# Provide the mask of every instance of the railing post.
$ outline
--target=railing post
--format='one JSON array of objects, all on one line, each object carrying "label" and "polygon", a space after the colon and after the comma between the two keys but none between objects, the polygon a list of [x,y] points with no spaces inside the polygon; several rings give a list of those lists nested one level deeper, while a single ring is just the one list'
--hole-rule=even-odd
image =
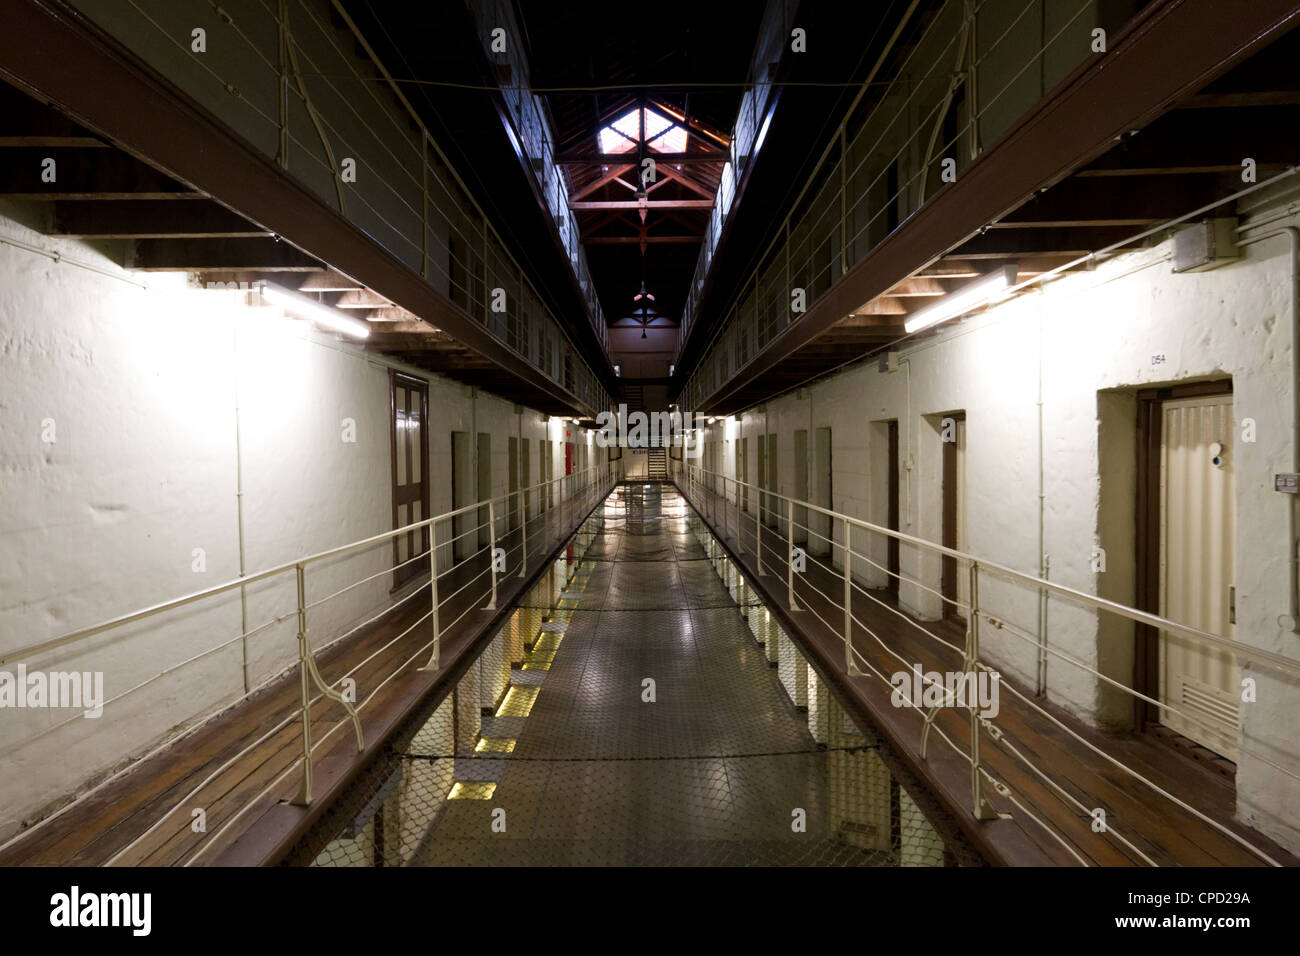
[{"label": "railing post", "polygon": [[432,651],[430,659],[422,670],[435,670],[439,668],[440,650],[440,634],[439,611],[437,553],[436,528],[437,521],[432,521],[430,525],[431,615],[432,639]]},{"label": "railing post", "polygon": [[[998,815],[988,802],[982,792],[980,749],[981,722],[976,704],[969,699],[977,696],[972,686],[967,693],[970,719],[970,749],[972,780],[973,813],[977,820],[997,819]],[[968,611],[968,624],[965,668],[976,682],[978,678],[979,626],[978,561],[971,560],[969,570],[970,607]]]},{"label": "railing post", "polygon": [[489,537],[490,541],[489,556],[491,575],[491,600],[485,609],[489,610],[495,610],[497,605],[497,581],[498,575],[495,558],[496,554],[495,515],[494,502],[488,501],[489,515]]},{"label": "railing post", "polygon": [[757,506],[755,514],[756,526],[756,551],[757,575],[761,578],[763,574],[762,537],[763,502],[764,498],[761,489],[756,496],[756,502]]},{"label": "railing post", "polygon": [[794,611],[802,610],[795,599],[793,559],[794,545],[793,499],[787,499],[787,581],[789,610]]},{"label": "railing post", "polygon": [[[843,585],[845,661],[846,673],[852,676],[858,673],[853,659],[852,646],[852,611],[851,607],[852,591],[851,566],[851,526],[846,516],[843,522],[844,526]],[[833,528],[833,517],[830,524]]]},{"label": "railing post", "polygon": [[310,711],[310,654],[307,637],[304,566],[300,563],[295,566],[297,593],[298,639],[300,664],[301,714],[301,734],[303,746],[303,769],[300,790],[291,803],[300,806],[309,806],[312,798],[312,765]]}]

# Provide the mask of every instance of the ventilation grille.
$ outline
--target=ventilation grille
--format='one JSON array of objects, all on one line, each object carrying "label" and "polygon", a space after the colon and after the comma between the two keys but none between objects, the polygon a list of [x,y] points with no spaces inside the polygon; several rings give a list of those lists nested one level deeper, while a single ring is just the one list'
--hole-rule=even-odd
[{"label": "ventilation grille", "polygon": [[1223,725],[1220,729],[1225,734],[1235,738],[1238,722],[1238,706],[1221,691],[1199,682],[1184,678],[1182,682],[1181,704],[1185,707],[1201,714],[1215,723]]}]

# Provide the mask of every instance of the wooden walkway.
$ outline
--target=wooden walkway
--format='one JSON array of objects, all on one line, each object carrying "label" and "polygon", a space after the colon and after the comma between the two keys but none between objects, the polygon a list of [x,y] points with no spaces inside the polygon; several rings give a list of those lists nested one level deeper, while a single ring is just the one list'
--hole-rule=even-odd
[{"label": "wooden walkway", "polygon": [[[1219,866],[1267,865],[1258,855],[1105,759],[1004,687],[995,723],[1005,734],[1003,744],[981,735],[981,762],[994,777],[1005,782],[1023,809],[985,783],[984,792],[995,809],[1011,817],[981,823],[972,814],[968,711],[941,707],[929,739],[927,760],[919,756],[924,711],[890,705],[890,687],[877,676],[847,677],[842,633],[823,622],[842,622],[844,610],[824,595],[842,600],[843,578],[810,558],[806,572],[794,575],[796,600],[803,610],[791,612],[787,600],[785,535],[770,527],[763,528],[764,575],[755,575],[757,535],[751,511],[744,515],[743,546],[738,552],[734,503],[724,525],[720,502],[713,517],[706,502],[702,518],[744,571],[746,578],[822,677],[861,709],[906,766],[947,807],[964,834],[991,862],[1011,865],[1149,865],[1142,854],[1158,865]],[[1285,865],[1300,865],[1300,860],[1269,839],[1233,820],[1235,791],[1232,779],[1192,760],[1150,734],[1107,734],[1093,729],[1055,705],[1034,701],[1061,724]],[[925,671],[961,671],[961,658],[886,608],[899,609],[895,597],[883,591],[862,592],[853,588],[853,616],[907,661],[921,663]],[[860,626],[854,625],[853,646],[879,672],[889,676],[905,668]],[[1013,755],[1009,744],[1086,809],[1104,808],[1111,833],[1093,833],[1091,817]],[[964,622],[950,619],[923,625],[957,648],[964,644]],[[963,752],[960,756],[936,734],[942,729]],[[1035,694],[1003,676],[1002,680],[1033,700]]]},{"label": "wooden walkway", "polygon": [[[473,610],[443,632],[439,671],[424,672],[432,631],[428,620],[395,642],[395,638],[430,611],[428,584],[398,608],[316,656],[323,680],[332,685],[362,661],[354,676],[360,701],[375,687],[375,695],[360,713],[366,748],[358,754],[352,724],[341,704],[322,697],[311,708],[312,741],[316,743],[332,730],[328,743],[314,751],[313,805],[307,809],[289,804],[301,785],[300,681],[297,668],[139,764],[0,851],[0,865],[162,865],[264,862],[283,850],[314,821],[355,774],[383,746],[386,734],[431,693],[444,691],[463,660],[475,654],[608,491],[594,489],[554,505],[549,524],[557,530],[546,542],[529,539],[529,577],[520,579],[516,562],[499,581],[497,611]],[[440,594],[448,595],[488,569],[485,553],[440,578]],[[442,621],[456,620],[473,602],[482,605],[485,588],[471,587],[443,601]],[[205,833],[194,833],[192,811],[200,807],[206,815]],[[519,542],[517,530],[497,541],[509,554]],[[247,752],[241,752],[282,722],[283,726]]]}]

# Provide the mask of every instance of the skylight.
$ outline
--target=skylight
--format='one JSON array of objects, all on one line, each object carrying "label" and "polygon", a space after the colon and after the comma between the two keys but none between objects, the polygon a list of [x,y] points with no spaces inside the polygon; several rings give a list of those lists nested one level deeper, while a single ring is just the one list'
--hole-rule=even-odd
[{"label": "skylight", "polygon": [[633,151],[640,140],[642,120],[645,127],[645,142],[651,151],[666,152],[684,152],[686,147],[686,130],[650,109],[632,109],[601,130],[598,137],[601,152],[607,154],[619,154]]}]

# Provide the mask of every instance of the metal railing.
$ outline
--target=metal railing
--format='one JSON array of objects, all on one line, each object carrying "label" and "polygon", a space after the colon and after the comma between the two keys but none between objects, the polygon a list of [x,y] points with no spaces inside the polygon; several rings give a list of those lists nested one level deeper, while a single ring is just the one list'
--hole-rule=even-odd
[{"label": "metal railing", "polygon": [[[338,0],[254,0],[235,15],[200,0],[125,0],[120,6],[71,0],[84,13],[233,129],[463,310],[496,339],[595,411],[608,406],[608,395],[563,323],[555,316],[385,65]],[[210,52],[192,55],[190,29],[205,23]],[[178,51],[190,70],[176,69]]]},{"label": "metal railing", "polygon": [[[942,187],[945,161],[951,176],[961,176],[988,143],[999,137],[1090,54],[1091,31],[1103,18],[1097,0],[1081,0],[1025,41],[1026,31],[1044,11],[1040,0],[949,0],[939,5],[881,91],[873,81],[923,6],[914,0],[820,157],[785,219],[738,290],[726,315],[709,319],[713,334],[682,390],[682,406],[697,409],[886,238]],[[675,357],[680,365],[689,328],[698,321],[698,303],[691,299]],[[794,301],[795,291],[802,292],[803,308]]]},{"label": "metal railing", "polygon": [[[1157,699],[1098,669],[1051,639],[1044,615],[1041,633],[1016,623],[1017,615],[1038,607],[1024,598],[1042,595],[1084,614],[1058,612],[1054,619],[1068,618],[1072,627],[1102,629],[1104,616],[1149,627],[1203,649],[1221,652],[1300,684],[1300,662],[978,557],[694,465],[673,461],[673,478],[681,491],[741,558],[752,551],[755,575],[785,574],[785,600],[791,612],[811,614],[844,641],[843,671],[850,676],[880,679],[893,691],[896,685],[860,650],[854,631],[942,696],[942,704],[925,708],[919,755],[926,758],[931,736],[937,734],[971,769],[971,811],[978,820],[996,817],[984,792],[987,785],[1045,828],[1079,863],[1087,863],[1063,835],[1038,816],[980,756],[981,739],[986,738],[1085,818],[1095,812],[1074,795],[1078,785],[1057,769],[1034,762],[977,703],[932,680],[922,662],[908,660],[892,646],[855,609],[855,601],[868,603],[889,626],[922,637],[938,656],[958,661],[972,687],[981,674],[999,678],[999,686],[1045,725],[1066,734],[1103,763],[1205,823],[1267,864],[1280,865],[1270,855],[1098,744],[1104,738],[1084,736],[1045,708],[1047,660],[1057,661],[1131,701],[1140,701],[1206,730],[1218,729],[1188,708]],[[990,661],[981,645],[982,627],[1030,646],[1042,681],[1036,693],[1023,692]],[[893,570],[887,558],[889,542],[911,550],[910,563],[934,571],[945,558],[956,563],[956,579],[966,579],[956,594],[935,587],[936,574],[911,574],[901,552]],[[970,719],[965,750],[934,722],[941,706],[969,710]],[[1156,862],[1110,822],[1096,835],[1112,839],[1151,866]],[[945,610],[964,618],[965,641],[959,646],[939,632]],[[1300,773],[1253,749],[1243,739],[1237,750],[1297,781]],[[830,591],[817,586],[816,576],[797,572],[797,558],[822,569],[824,581],[843,582]],[[931,621],[907,610],[907,605],[926,602],[939,609]],[[896,602],[881,599],[892,580],[900,592]],[[998,652],[1011,656],[1014,645],[1005,641]],[[1282,756],[1300,767],[1300,752]]]},{"label": "metal railing", "polygon": [[[613,362],[607,325],[589,269],[576,217],[569,207],[569,194],[561,168],[554,162],[557,152],[549,119],[543,101],[531,92],[528,64],[523,50],[522,35],[510,5],[502,0],[476,0],[468,5],[477,25],[485,57],[498,66],[501,90],[514,134],[541,191],[542,197],[580,288],[591,326],[608,360]],[[496,29],[506,29],[505,50],[493,50]]]},{"label": "metal railing", "polygon": [[730,137],[729,158],[723,167],[718,191],[706,227],[695,269],[687,293],[677,334],[675,359],[679,361],[682,349],[694,326],[706,279],[732,209],[737,187],[742,180],[757,152],[775,91],[771,80],[790,35],[798,5],[794,0],[769,0],[759,29],[755,51],[751,59],[747,83]]},{"label": "metal railing", "polygon": [[[296,620],[300,699],[293,711],[221,763],[108,861],[116,862],[160,828],[208,784],[237,764],[239,760],[295,723],[300,723],[301,754],[210,837],[199,852],[206,850],[249,809],[298,771],[301,780],[293,802],[302,806],[311,803],[314,756],[345,723],[353,728],[358,752],[365,748],[361,714],[385,685],[417,660],[427,661],[419,670],[439,670],[442,638],[474,612],[496,610],[501,581],[509,576],[525,578],[548,553],[579,530],[576,522],[620,481],[622,462],[618,459],[457,508],[448,512],[271,567],[0,655],[0,665],[29,661],[105,634],[130,634],[129,625],[273,580],[293,579],[297,607],[154,674],[100,704],[105,708],[234,644],[257,636],[283,621]],[[395,589],[379,610],[320,648],[313,647],[308,615],[327,603],[370,582],[378,581],[425,561],[429,569]],[[0,850],[44,827],[155,755],[189,737],[218,715],[289,675],[292,667],[279,671],[203,716],[195,713],[186,729],[139,754],[66,804],[0,845]],[[416,613],[405,606],[428,593],[428,609],[357,663],[331,683],[322,678],[316,659],[326,650],[395,613]],[[340,558],[395,548],[403,537],[420,541],[418,550],[316,599],[309,600],[307,570],[326,566]],[[340,690],[360,669],[421,627],[426,627],[427,640],[377,684],[364,699],[355,702]],[[341,704],[347,716],[313,741],[311,709],[324,698]],[[10,756],[82,716],[78,714],[6,745],[0,756]],[[189,828],[188,817],[179,826]]]}]

